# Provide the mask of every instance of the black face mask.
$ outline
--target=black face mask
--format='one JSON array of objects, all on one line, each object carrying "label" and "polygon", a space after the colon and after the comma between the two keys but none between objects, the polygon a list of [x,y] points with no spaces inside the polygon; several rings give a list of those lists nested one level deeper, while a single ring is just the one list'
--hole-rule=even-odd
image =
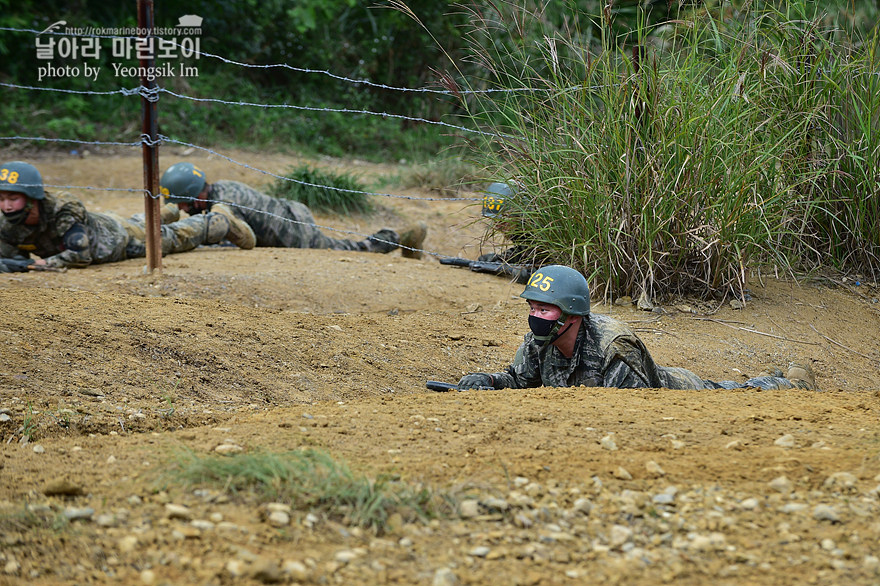
[{"label": "black face mask", "polygon": [[549,339],[553,335],[554,329],[558,329],[558,324],[557,320],[549,320],[530,315],[528,318],[528,324],[536,339],[542,341]]},{"label": "black face mask", "polygon": [[20,210],[12,212],[3,212],[3,215],[7,222],[13,225],[19,225],[23,223],[26,219],[30,211],[30,207],[29,206]]}]

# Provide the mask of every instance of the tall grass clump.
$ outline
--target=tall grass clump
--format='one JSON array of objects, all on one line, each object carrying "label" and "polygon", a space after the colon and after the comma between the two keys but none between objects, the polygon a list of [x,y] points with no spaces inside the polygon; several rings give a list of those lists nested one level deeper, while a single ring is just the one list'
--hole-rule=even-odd
[{"label": "tall grass clump", "polygon": [[187,485],[214,486],[239,497],[254,498],[261,502],[288,502],[294,510],[322,513],[328,517],[352,525],[370,528],[380,533],[384,531],[390,516],[397,513],[406,521],[425,520],[446,514],[452,510],[449,506],[450,500],[422,486],[410,485],[385,474],[372,479],[352,472],[346,464],[339,462],[326,453],[318,450],[308,449],[281,453],[266,452],[242,453],[225,456],[203,456],[188,450],[177,452],[162,481]]},{"label": "tall grass clump", "polygon": [[277,179],[268,189],[273,196],[300,202],[317,211],[348,214],[357,213],[370,213],[373,209],[373,205],[365,191],[366,187],[350,174],[324,171],[304,165],[289,170],[284,176],[288,179]]},{"label": "tall grass clump", "polygon": [[524,19],[541,20],[541,12],[524,13],[502,3],[501,11],[474,11],[469,36],[474,58],[485,66],[487,84],[521,91],[495,92],[463,100],[471,115],[495,135],[479,146],[476,157],[497,177],[515,177],[522,190],[506,209],[518,221],[499,223],[513,240],[531,242],[539,259],[569,264],[583,271],[603,296],[743,295],[751,270],[767,262],[789,273],[818,267],[830,259],[839,268],[877,273],[877,212],[878,85],[875,42],[841,44],[839,31],[823,30],[823,18],[811,2],[783,2],[784,12],[767,3],[748,2],[735,11],[699,7],[657,27],[641,19],[625,45],[612,33],[615,16],[609,5],[583,26],[575,20],[524,41]]}]

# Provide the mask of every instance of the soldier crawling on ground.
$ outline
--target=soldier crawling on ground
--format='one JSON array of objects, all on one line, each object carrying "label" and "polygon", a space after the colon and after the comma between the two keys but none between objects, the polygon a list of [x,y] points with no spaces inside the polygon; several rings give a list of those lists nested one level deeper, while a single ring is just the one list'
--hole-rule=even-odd
[{"label": "soldier crawling on ground", "polygon": [[527,333],[507,371],[495,373],[473,373],[462,377],[457,386],[461,390],[479,388],[530,388],[542,386],[565,387],[579,386],[629,388],[712,389],[756,388],[765,390],[798,388],[818,391],[810,365],[792,365],[784,377],[778,368],[770,375],[752,378],[744,382],[705,380],[685,368],[664,367],[656,364],[642,341],[623,323],[605,315],[591,313],[589,288],[583,275],[574,269],[559,265],[549,265],[534,272],[520,296],[528,300],[529,312],[528,322],[531,332]]},{"label": "soldier crawling on ground", "polygon": [[399,234],[387,227],[360,241],[331,238],[322,233],[316,225],[311,210],[300,202],[270,197],[243,183],[229,180],[220,180],[208,184],[205,172],[190,162],[179,162],[166,169],[160,181],[162,192],[170,203],[177,204],[179,209],[191,215],[214,211],[219,207],[224,207],[251,227],[256,237],[256,247],[312,248],[388,253],[400,247],[402,256],[410,258],[421,258],[421,247],[427,234],[427,226],[421,222]]},{"label": "soldier crawling on ground", "polygon": [[[32,264],[49,267],[85,267],[91,264],[107,263],[146,256],[144,219],[142,213],[127,219],[112,213],[88,212],[80,201],[68,193],[52,194],[44,190],[41,174],[33,165],[19,161],[3,163],[0,170],[0,258],[30,261],[30,254],[40,257]],[[188,251],[202,244],[211,244],[229,240],[243,248],[253,248],[254,237],[249,227],[226,210],[217,210],[213,213],[163,225],[161,229],[161,245],[163,255]],[[5,271],[5,265],[0,262],[0,273]]]}]

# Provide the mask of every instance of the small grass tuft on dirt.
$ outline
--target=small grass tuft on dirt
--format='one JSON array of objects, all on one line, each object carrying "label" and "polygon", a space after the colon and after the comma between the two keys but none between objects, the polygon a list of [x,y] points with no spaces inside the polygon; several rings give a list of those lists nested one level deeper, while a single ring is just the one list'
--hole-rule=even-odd
[{"label": "small grass tuft on dirt", "polygon": [[350,214],[356,213],[365,214],[372,212],[374,206],[365,192],[366,188],[351,174],[324,171],[305,165],[290,169],[285,175],[288,180],[278,179],[270,187],[270,195],[300,202],[317,211]]},{"label": "small grass tuft on dirt", "polygon": [[353,473],[346,464],[337,461],[328,454],[318,450],[307,449],[281,453],[262,451],[221,456],[210,455],[206,456],[187,450],[176,453],[172,464],[166,473],[166,480],[179,484],[217,487],[232,495],[247,494],[262,502],[281,502],[290,504],[293,509],[311,512],[322,512],[329,517],[351,525],[373,529],[378,533],[384,533],[392,516],[398,513],[403,522],[428,519],[444,516],[453,510],[451,497],[433,491],[423,486],[408,484],[388,475],[381,475],[373,479]]}]

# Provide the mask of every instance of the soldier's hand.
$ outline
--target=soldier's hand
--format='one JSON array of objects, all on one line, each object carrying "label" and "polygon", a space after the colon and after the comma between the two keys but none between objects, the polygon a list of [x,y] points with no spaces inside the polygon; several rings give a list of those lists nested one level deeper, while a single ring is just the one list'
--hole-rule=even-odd
[{"label": "soldier's hand", "polygon": [[461,378],[457,386],[457,390],[480,389],[494,389],[494,379],[491,374],[481,373],[471,373]]}]

